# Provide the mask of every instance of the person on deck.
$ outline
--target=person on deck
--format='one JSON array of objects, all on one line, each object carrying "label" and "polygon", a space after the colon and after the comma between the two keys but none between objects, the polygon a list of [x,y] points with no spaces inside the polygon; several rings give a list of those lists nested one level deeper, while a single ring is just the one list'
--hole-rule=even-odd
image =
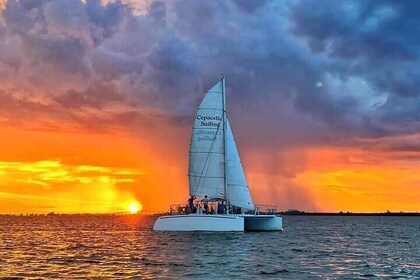
[{"label": "person on deck", "polygon": [[208,200],[207,196],[206,194],[202,200],[204,208],[205,213],[208,214],[208,206],[209,198]]},{"label": "person on deck", "polygon": [[188,200],[188,211],[189,209],[188,213],[193,213],[194,207],[194,201],[196,198],[195,196],[191,195],[191,196]]},{"label": "person on deck", "polygon": [[226,212],[226,204],[225,206],[224,201],[222,201],[218,203],[217,209],[217,213],[220,214],[225,214]]},{"label": "person on deck", "polygon": [[217,207],[217,214],[222,214],[222,211],[221,206],[222,206],[221,202],[218,202]]},{"label": "person on deck", "polygon": [[222,208],[221,206],[222,210],[222,214],[226,214],[227,207],[224,201],[222,201]]}]

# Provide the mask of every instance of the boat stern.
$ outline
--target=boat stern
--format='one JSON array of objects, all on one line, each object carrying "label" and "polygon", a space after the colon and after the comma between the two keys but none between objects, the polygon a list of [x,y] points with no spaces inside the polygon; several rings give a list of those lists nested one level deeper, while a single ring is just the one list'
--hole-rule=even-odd
[{"label": "boat stern", "polygon": [[283,231],[283,226],[282,217],[281,217],[274,215],[243,215],[244,219],[244,230],[247,231]]}]

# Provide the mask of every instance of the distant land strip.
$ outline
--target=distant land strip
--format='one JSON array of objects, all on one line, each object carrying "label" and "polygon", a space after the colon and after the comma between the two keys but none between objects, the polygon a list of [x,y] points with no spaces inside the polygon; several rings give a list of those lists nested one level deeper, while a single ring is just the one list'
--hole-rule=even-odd
[{"label": "distant land strip", "polygon": [[[275,215],[294,216],[416,216],[420,217],[420,212],[392,212],[366,213],[344,212],[308,212],[296,210],[290,210],[282,212],[276,212]],[[125,215],[134,216],[138,215],[147,216],[151,216],[170,215],[170,212],[158,211],[142,211],[137,213],[121,212],[115,213],[54,213],[52,212],[47,214],[39,213],[4,214],[0,214],[0,216],[30,216],[28,217],[37,216],[114,216]]]},{"label": "distant land strip", "polygon": [[394,212],[386,211],[388,212],[371,213],[367,213],[345,212],[307,212],[295,210],[290,210],[288,211],[282,212],[278,212],[275,214],[284,215],[292,215],[313,216],[420,216],[420,212]]}]

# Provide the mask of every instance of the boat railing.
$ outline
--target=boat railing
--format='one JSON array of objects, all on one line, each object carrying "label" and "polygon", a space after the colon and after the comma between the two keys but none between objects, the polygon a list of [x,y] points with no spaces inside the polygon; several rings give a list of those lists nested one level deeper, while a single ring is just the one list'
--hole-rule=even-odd
[{"label": "boat railing", "polygon": [[170,205],[169,212],[171,215],[182,214],[186,214],[188,210],[187,208],[188,208],[186,204],[172,204],[174,205]]},{"label": "boat railing", "polygon": [[[186,214],[197,213],[204,213],[204,207],[203,203],[199,202],[201,203],[196,202],[191,210],[188,205],[189,204],[174,204],[170,205],[169,213],[172,215]],[[217,212],[218,206],[218,202],[208,202],[208,214],[216,214]]]},{"label": "boat railing", "polygon": [[[174,204],[170,205],[169,213],[172,215],[199,213],[199,214],[204,213],[204,207],[202,203],[195,203],[193,209],[190,209],[187,204]],[[255,205],[255,210],[245,212],[245,214],[266,215],[272,215],[276,214],[277,210],[275,205]],[[218,202],[208,202],[208,214],[225,214],[223,213],[217,213],[218,206]],[[234,206],[230,209],[230,213],[235,214],[239,214],[243,213],[240,208]]]},{"label": "boat railing", "polygon": [[253,213],[248,213],[250,214],[261,215],[273,215],[277,213],[277,210],[275,205],[255,205],[255,211],[254,209]]}]

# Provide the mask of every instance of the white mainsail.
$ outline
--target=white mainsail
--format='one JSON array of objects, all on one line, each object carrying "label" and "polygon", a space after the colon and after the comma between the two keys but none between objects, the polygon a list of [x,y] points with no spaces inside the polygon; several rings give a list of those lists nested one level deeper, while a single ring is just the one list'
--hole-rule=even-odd
[{"label": "white mainsail", "polygon": [[[240,160],[230,125],[227,119],[225,124],[223,119],[224,103],[224,84],[222,80],[207,92],[198,110],[193,127],[193,132],[191,140],[189,159],[189,186],[190,194],[202,197],[206,195],[210,198],[218,198],[227,199],[230,204],[247,209],[254,209],[254,205],[249,190]],[[225,162],[225,152],[226,154],[226,165]],[[226,133],[223,132],[226,127]]]},{"label": "white mainsail", "polygon": [[225,198],[224,189],[224,152],[223,129],[223,83],[221,81],[208,91],[199,107],[194,123],[189,155],[189,188],[190,194],[202,197],[206,195],[210,198]]}]

